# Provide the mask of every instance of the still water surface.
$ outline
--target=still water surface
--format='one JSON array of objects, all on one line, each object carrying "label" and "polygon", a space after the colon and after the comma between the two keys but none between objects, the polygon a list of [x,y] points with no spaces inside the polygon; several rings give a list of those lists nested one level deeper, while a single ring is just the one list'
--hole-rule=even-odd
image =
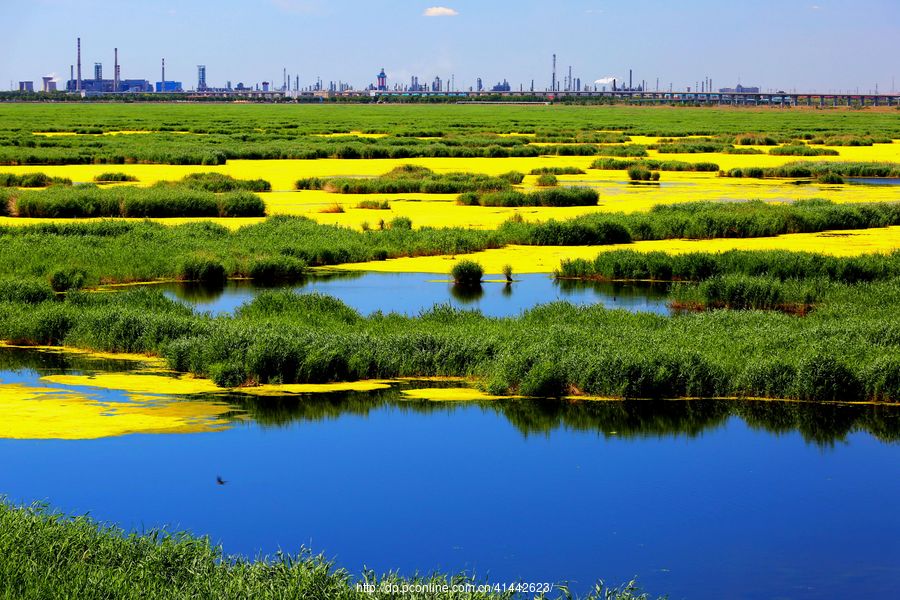
[{"label": "still water surface", "polygon": [[[138,529],[165,525],[211,536],[229,552],[250,555],[310,547],[356,573],[365,565],[379,571],[467,571],[492,581],[567,581],[584,593],[598,577],[617,584],[636,576],[647,591],[675,599],[892,597],[900,586],[900,444],[900,407],[818,405],[771,402],[684,401],[570,402],[543,400],[455,403],[405,400],[401,390],[408,382],[381,392],[265,398],[243,396],[158,398],[158,402],[228,402],[232,409],[222,430],[201,433],[135,434],[89,440],[0,439],[0,493],[19,503],[45,499],[57,508]],[[91,395],[99,402],[135,402],[122,392],[52,384],[40,378],[48,374],[117,370],[126,364],[0,348],[0,385],[54,387]],[[217,474],[229,483],[216,486]]]},{"label": "still water surface", "polygon": [[[528,274],[516,276],[515,282],[509,285],[491,278],[476,289],[462,289],[451,284],[446,276],[424,273],[337,273],[313,275],[303,283],[289,287],[300,292],[317,292],[334,296],[366,316],[380,309],[384,313],[395,312],[413,316],[438,304],[448,303],[460,308],[475,309],[494,317],[515,316],[539,304],[560,300],[580,305],[601,304],[609,308],[620,308],[635,312],[651,312],[669,315],[667,303],[668,286],[664,284],[606,282],[557,281],[545,274]],[[202,311],[210,311],[216,314],[231,313],[240,305],[251,300],[265,288],[254,286],[250,281],[230,281],[217,288],[179,283],[167,283],[159,286],[171,297],[181,299]]]}]

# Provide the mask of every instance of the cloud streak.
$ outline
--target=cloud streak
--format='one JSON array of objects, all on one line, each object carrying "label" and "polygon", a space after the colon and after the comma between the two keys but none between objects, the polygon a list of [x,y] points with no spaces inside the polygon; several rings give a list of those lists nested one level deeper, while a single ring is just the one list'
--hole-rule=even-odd
[{"label": "cloud streak", "polygon": [[440,6],[435,6],[424,9],[423,16],[428,17],[450,17],[457,16],[460,14],[456,10],[451,8]]}]

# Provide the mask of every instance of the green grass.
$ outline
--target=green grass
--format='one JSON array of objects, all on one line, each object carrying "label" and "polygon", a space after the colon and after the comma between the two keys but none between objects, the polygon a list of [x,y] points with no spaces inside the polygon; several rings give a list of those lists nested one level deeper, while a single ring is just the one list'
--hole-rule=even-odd
[{"label": "green grass", "polygon": [[100,183],[134,182],[138,181],[135,176],[119,172],[105,172],[94,177],[94,181]]},{"label": "green grass", "polygon": [[532,169],[530,175],[543,175],[547,174],[556,175],[569,175],[586,174],[583,169],[576,167],[543,167]]},{"label": "green grass", "polygon": [[[282,291],[264,292],[230,318],[197,314],[156,290],[143,289],[117,294],[69,293],[65,299],[34,302],[7,301],[0,306],[0,339],[29,344],[60,344],[106,351],[149,352],[166,356],[172,369],[211,378],[221,385],[233,386],[251,382],[321,382],[395,377],[462,376],[478,378],[491,393],[557,397],[571,393],[632,398],[764,396],[822,401],[879,400],[900,401],[900,328],[883,316],[900,310],[900,278],[895,276],[871,282],[818,284],[811,280],[781,279],[774,275],[754,275],[736,287],[734,277],[722,280],[733,289],[717,292],[717,299],[749,298],[739,308],[770,307],[791,299],[794,289],[814,292],[815,308],[803,317],[765,310],[714,310],[671,316],[606,310],[601,306],[580,307],[558,302],[537,306],[516,317],[497,319],[440,305],[415,317],[377,314],[365,318],[333,298]],[[895,269],[897,255],[882,258]]]},{"label": "green grass", "polygon": [[[39,505],[18,508],[3,502],[0,506],[0,597],[25,599],[56,598],[105,599],[182,599],[318,599],[353,600],[399,598],[424,598],[420,592],[392,592],[379,585],[451,584],[484,584],[462,574],[451,576],[436,574],[425,577],[403,578],[395,574],[377,575],[369,570],[355,576],[321,556],[302,549],[297,555],[283,553],[255,560],[225,555],[221,547],[212,545],[207,538],[156,530],[140,533],[127,533],[115,527],[101,524],[86,516],[67,517]],[[597,589],[588,597],[606,600],[648,600],[648,596],[639,592],[632,583],[617,589]],[[476,600],[513,599],[515,594],[477,591],[464,597]],[[463,597],[440,591],[427,597],[439,600]],[[356,583],[374,583],[377,591],[372,593],[357,588]],[[548,598],[565,597],[565,590],[556,589]]]},{"label": "green grass", "polygon": [[457,262],[453,267],[450,274],[453,280],[454,284],[462,286],[475,286],[480,285],[484,272],[483,268],[478,262],[466,259]]},{"label": "green grass", "polygon": [[[726,148],[755,132],[753,141],[776,140],[781,143],[797,139],[858,145],[900,138],[900,127],[894,114],[862,111],[780,111],[765,109],[680,108],[676,110],[614,106],[472,106],[430,105],[356,106],[168,104],[4,104],[0,108],[0,164],[108,164],[155,163],[216,165],[234,159],[402,158],[423,157],[489,157],[597,154],[597,144],[624,143],[629,134],[659,136],[707,135],[712,142],[730,151],[759,151],[754,148]],[[124,130],[149,131],[141,135],[84,135],[53,137],[34,135],[36,131],[63,131],[90,134]],[[347,133],[354,131],[389,134],[385,138],[369,139],[352,136],[320,137],[314,134]],[[534,133],[533,137],[502,137],[501,133]],[[536,147],[531,141],[559,144]],[[412,127],[409,123],[428,123],[428,127]],[[692,150],[683,144],[678,151]]]},{"label": "green grass", "polygon": [[92,186],[64,187],[54,186],[42,191],[24,191],[6,192],[6,201],[12,208],[10,213],[20,217],[43,218],[81,218],[114,217],[148,218],[153,217],[234,217],[265,216],[265,206],[262,200],[254,194],[243,191],[218,194],[189,187],[168,184],[144,189],[130,186],[107,188]]},{"label": "green grass", "polygon": [[295,183],[295,190],[319,189],[334,193],[347,194],[422,193],[458,193],[480,191],[496,191],[510,189],[510,180],[520,183],[523,176],[517,173],[509,173],[496,177],[479,174],[457,172],[457,173],[436,174],[429,169],[413,165],[402,165],[376,178],[307,178],[299,180]]},{"label": "green grass", "polygon": [[30,173],[18,175],[10,173],[0,173],[0,187],[12,187],[35,188],[46,187],[52,185],[72,185],[71,180],[66,178],[58,178],[49,176],[44,173]]},{"label": "green grass", "polygon": [[772,148],[768,154],[780,156],[838,156],[839,152],[829,148],[817,148],[801,144],[793,144]]},{"label": "green grass", "polygon": [[564,261],[556,272],[557,278],[612,281],[619,280],[698,281],[725,275],[764,276],[784,281],[797,278],[849,284],[889,280],[900,276],[900,250],[886,255],[872,254],[855,257],[837,257],[820,254],[778,250],[766,251],[747,251],[733,250],[720,253],[695,252],[680,254],[657,252],[644,253],[631,250],[618,250],[600,253],[592,260],[579,259]]},{"label": "green grass", "polygon": [[594,161],[590,167],[591,169],[610,170],[625,170],[635,167],[643,167],[650,170],[669,171],[682,171],[715,172],[719,170],[719,164],[708,162],[692,162],[668,160],[664,161],[653,159],[632,159],[620,160],[609,158],[602,158]]},{"label": "green grass", "polygon": [[[741,203],[691,203],[656,207],[647,213],[597,213],[563,221],[529,222],[512,218],[495,230],[473,230],[462,228],[412,228],[411,220],[400,217],[366,231],[316,223],[306,218],[280,216],[233,231],[207,222],[170,226],[152,222],[93,222],[0,227],[0,277],[50,277],[54,272],[74,269],[83,272],[85,283],[142,281],[183,277],[179,265],[195,256],[222,264],[228,277],[248,277],[254,261],[292,257],[314,266],[412,256],[464,254],[509,245],[588,245],[677,238],[754,237],[838,229],[856,229],[900,224],[900,205],[888,203],[870,204],[833,204],[827,201],[804,201],[791,204]],[[550,188],[533,194],[571,194],[574,188]],[[517,192],[511,201],[522,201]]]},{"label": "green grass", "polygon": [[829,174],[833,174],[843,177],[900,177],[900,164],[887,162],[805,162],[793,162],[775,167],[751,167],[735,168],[728,171],[729,177],[774,178],[801,178],[822,177]]},{"label": "green grass", "polygon": [[[555,206],[559,207],[570,206],[592,206],[597,204],[600,195],[593,189],[584,187],[553,187],[549,179],[542,184],[539,180],[538,185],[549,186],[548,188],[526,193],[512,190],[508,191],[481,193],[472,192],[461,195],[457,200],[458,204],[470,206],[502,206],[506,207],[527,206]],[[542,178],[552,178],[556,181],[555,175],[541,175]]]}]

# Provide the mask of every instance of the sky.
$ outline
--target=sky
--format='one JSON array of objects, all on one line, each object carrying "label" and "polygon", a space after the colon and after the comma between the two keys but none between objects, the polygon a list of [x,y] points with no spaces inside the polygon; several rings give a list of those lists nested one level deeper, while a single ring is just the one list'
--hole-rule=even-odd
[{"label": "sky", "polygon": [[900,90],[900,0],[425,0],[41,0],[0,0],[0,90],[25,79],[39,83],[42,75],[54,75],[64,82],[75,59],[77,35],[82,39],[82,77],[93,77],[93,63],[103,62],[105,78],[113,78],[113,48],[118,46],[122,77],[160,80],[160,58],[166,57],[166,79],[182,81],[186,89],[196,87],[198,63],[207,65],[207,84],[216,88],[228,82],[250,85],[267,80],[281,86],[283,69],[300,76],[301,86],[309,86],[318,78],[366,87],[384,67],[391,87],[417,74],[421,82],[453,78],[457,89],[469,89],[480,76],[487,87],[505,78],[513,85],[545,89],[550,85],[552,53],[557,53],[559,78],[571,67],[584,84],[615,77],[621,83],[633,68],[635,84],[645,79],[649,89],[683,88],[710,76],[714,86],[758,85],[764,90],[873,91]]}]

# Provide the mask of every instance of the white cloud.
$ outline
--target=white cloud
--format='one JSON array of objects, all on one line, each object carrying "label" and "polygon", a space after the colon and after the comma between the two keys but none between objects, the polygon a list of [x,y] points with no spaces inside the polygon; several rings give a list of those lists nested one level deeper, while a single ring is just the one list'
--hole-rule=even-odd
[{"label": "white cloud", "polygon": [[456,10],[451,8],[440,6],[436,6],[434,7],[429,7],[423,12],[423,16],[430,17],[450,17],[457,16],[460,14]]}]

